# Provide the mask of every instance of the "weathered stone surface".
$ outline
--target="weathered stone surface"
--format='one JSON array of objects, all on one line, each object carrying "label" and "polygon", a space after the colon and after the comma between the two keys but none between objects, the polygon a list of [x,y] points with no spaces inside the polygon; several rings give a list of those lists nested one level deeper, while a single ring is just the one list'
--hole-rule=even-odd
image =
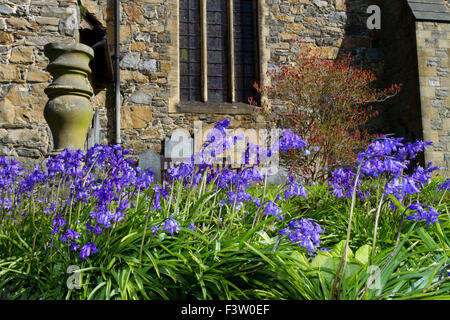
[{"label": "weathered stone surface", "polygon": [[73,7],[69,8],[66,8],[60,20],[59,26],[59,30],[61,34],[74,37],[77,37],[76,32],[78,31],[79,25],[78,9]]},{"label": "weathered stone surface", "polygon": [[30,129],[16,129],[14,130],[10,130],[6,138],[6,142],[17,144],[23,144],[34,143],[39,142],[41,137],[40,137],[39,133],[34,130]]},{"label": "weathered stone surface", "polygon": [[17,29],[23,29],[32,28],[32,26],[25,18],[11,17],[7,19],[6,20],[7,24]]},{"label": "weathered stone surface", "polygon": [[40,25],[48,25],[59,26],[60,20],[59,18],[55,17],[36,17],[36,22]]},{"label": "weathered stone surface", "polygon": [[131,50],[134,51],[141,52],[145,50],[148,44],[147,44],[144,42],[133,42],[131,45]]},{"label": "weathered stone surface", "polygon": [[1,3],[0,6],[0,14],[9,15],[15,12],[14,8],[6,4]]},{"label": "weathered stone surface", "polygon": [[150,124],[152,120],[152,110],[148,106],[134,105],[126,106],[121,109],[122,113],[121,125],[123,129],[134,129],[143,128]]},{"label": "weathered stone surface", "polygon": [[27,82],[32,82],[30,83],[37,82],[47,82],[50,78],[50,74],[47,72],[35,67],[32,67],[28,69],[27,76],[26,78]]},{"label": "weathered stone surface", "polygon": [[10,62],[15,63],[19,63],[28,64],[33,62],[33,48],[31,47],[20,46],[13,49],[12,50],[11,55]]},{"label": "weathered stone surface", "polygon": [[20,72],[16,65],[0,65],[0,82],[7,82],[17,80],[21,79],[20,78]]},{"label": "weathered stone surface", "polygon": [[129,3],[124,3],[123,6],[124,11],[127,15],[130,22],[140,23],[144,23],[143,11],[137,4],[132,2],[127,2]]},{"label": "weathered stone surface", "polygon": [[33,85],[33,87],[26,85],[13,85],[8,91],[0,102],[0,118],[4,122],[10,124],[17,124],[44,123],[43,110],[46,103],[47,99],[43,91],[44,87],[41,85]]},{"label": "weathered stone surface", "polygon": [[4,44],[9,45],[13,43],[14,42],[14,38],[12,34],[7,32],[2,32],[4,31],[0,32],[0,44]]},{"label": "weathered stone surface", "polygon": [[450,144],[445,142],[450,140],[449,114],[447,109],[450,104],[448,89],[449,79],[447,51],[450,49],[446,43],[450,37],[450,32],[446,29],[444,24],[437,23],[417,22],[416,29],[418,36],[418,49],[419,73],[421,89],[421,98],[423,122],[423,134],[425,140],[433,141],[434,145],[432,149],[425,152],[425,157],[427,161],[434,161],[433,163],[441,167],[439,171],[445,176],[450,176],[450,159],[444,156],[450,152]]},{"label": "weathered stone surface", "polygon": [[121,68],[128,69],[137,69],[140,57],[140,53],[134,52],[132,53],[126,54],[120,63]]},{"label": "weathered stone surface", "polygon": [[150,93],[146,93],[142,91],[137,91],[130,96],[128,100],[136,104],[140,104],[151,105],[153,97],[154,96]]},{"label": "weathered stone surface", "polygon": [[141,60],[139,63],[138,68],[140,72],[145,73],[156,72],[157,70],[157,64],[156,60],[152,59],[150,60]]}]

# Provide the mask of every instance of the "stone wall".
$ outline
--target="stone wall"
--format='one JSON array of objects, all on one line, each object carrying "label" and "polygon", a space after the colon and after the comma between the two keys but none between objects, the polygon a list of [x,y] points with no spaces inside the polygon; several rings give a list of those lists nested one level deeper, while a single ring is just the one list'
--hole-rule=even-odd
[{"label": "stone wall", "polygon": [[[49,42],[78,39],[77,27],[80,23],[80,5],[106,28],[110,51],[114,55],[114,0],[0,0],[0,154],[39,160],[52,149],[51,133],[43,117],[43,109],[47,100],[43,90],[50,82],[49,74],[45,71],[48,61],[43,54],[43,46]],[[200,120],[211,125],[219,120],[230,118],[232,127],[246,128],[265,125],[263,116],[245,110],[228,112],[202,111],[174,112],[171,103],[176,100],[178,79],[177,24],[177,0],[135,0],[121,1],[120,34],[121,119],[121,135],[123,147],[129,149],[135,157],[150,149],[161,152],[163,139],[178,128],[186,128],[193,134],[193,121]],[[383,36],[381,30],[367,30],[367,5],[383,3],[377,0],[259,0],[259,19],[261,81],[268,81],[263,78],[266,70],[279,64],[291,62],[302,49],[310,49],[313,54],[332,59],[343,53],[350,52],[356,59],[356,64],[372,70],[380,78],[379,87],[385,87],[390,77],[383,77],[386,70],[385,57],[390,53],[383,50]],[[115,143],[115,129],[114,86],[109,84],[92,98],[93,105],[100,115],[100,140],[102,144]]]},{"label": "stone wall", "polygon": [[[122,109],[122,135],[124,147],[131,149],[134,154],[139,154],[150,147],[160,153],[162,140],[174,130],[181,127],[186,128],[192,133],[193,121],[199,120],[211,124],[226,117],[231,120],[231,127],[254,127],[256,122],[261,126],[264,120],[246,112],[234,114],[171,112],[169,104],[175,93],[171,90],[177,69],[173,48],[176,42],[177,26],[173,22],[177,15],[173,0],[138,0],[131,2],[121,2],[121,71],[123,104]],[[356,56],[358,64],[366,66],[379,73],[383,70],[382,53],[378,46],[379,30],[370,31],[366,28],[367,6],[374,3],[368,0],[331,0],[325,1],[313,0],[287,1],[273,0],[263,0],[261,7],[261,33],[264,37],[260,43],[260,50],[265,52],[267,60],[260,62],[263,70],[274,67],[278,64],[291,62],[300,51],[308,48],[314,54],[331,59],[342,53],[351,52]],[[102,1],[84,0],[83,4],[94,12],[99,12],[95,5]],[[113,34],[112,27],[109,23],[108,33]],[[114,135],[109,131],[109,143]]]},{"label": "stone wall", "polygon": [[50,76],[45,70],[49,60],[43,55],[43,47],[46,43],[54,41],[67,41],[77,37],[77,23],[78,9],[75,0],[0,0],[0,155],[12,156],[30,165],[38,161],[52,149],[51,133],[43,118],[43,110],[48,98],[43,91],[49,83]]},{"label": "stone wall", "polygon": [[267,41],[270,52],[271,63],[283,63],[293,60],[300,50],[310,49],[312,55],[333,59],[342,54],[349,53],[356,59],[355,64],[370,69],[377,74],[380,74],[383,67],[383,58],[381,49],[379,46],[380,30],[368,30],[366,23],[368,17],[367,6],[380,3],[376,0],[288,0],[284,1],[278,0],[266,0],[270,13],[266,23],[270,31]]},{"label": "stone wall", "polygon": [[425,153],[425,161],[432,161],[434,165],[442,166],[442,175],[450,176],[450,122],[449,75],[450,33],[450,24],[441,22],[431,22],[417,21],[416,26],[420,91],[422,110],[422,121],[424,140],[436,142],[434,146]]}]

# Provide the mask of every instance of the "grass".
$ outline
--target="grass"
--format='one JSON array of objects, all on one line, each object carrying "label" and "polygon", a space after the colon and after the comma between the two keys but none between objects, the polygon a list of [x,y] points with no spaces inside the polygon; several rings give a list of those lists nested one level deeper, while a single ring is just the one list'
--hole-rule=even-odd
[{"label": "grass", "polygon": [[[290,299],[309,300],[338,298],[355,300],[450,299],[450,283],[444,267],[450,263],[450,227],[448,207],[448,194],[442,199],[443,191],[436,196],[436,186],[444,181],[435,179],[424,188],[418,197],[427,205],[432,205],[441,212],[440,223],[426,227],[426,223],[407,220],[402,221],[400,233],[401,209],[393,210],[386,201],[381,207],[373,260],[370,264],[379,195],[363,202],[356,197],[354,213],[350,226],[348,258],[341,286],[333,297],[334,280],[339,277],[338,267],[344,253],[349,223],[351,199],[344,200],[335,198],[326,185],[307,186],[308,199],[292,198],[278,203],[285,214],[282,223],[275,216],[263,215],[253,203],[238,211],[235,204],[218,205],[225,193],[204,182],[198,189],[175,185],[168,201],[163,201],[163,211],[152,210],[148,200],[152,195],[151,189],[134,196],[132,200],[137,206],[126,211],[126,218],[114,227],[95,237],[95,244],[101,251],[83,261],[65,245],[51,241],[52,220],[31,198],[28,204],[30,213],[14,223],[2,224],[0,231],[0,291],[5,299],[72,299],[76,300],[133,299],[169,300],[200,299]],[[319,223],[326,230],[321,235],[321,247],[328,248],[329,252],[319,251],[316,256],[308,255],[306,249],[290,242],[285,236],[278,242],[278,233],[290,220],[301,217],[309,218]],[[149,227],[162,222],[172,215],[176,216],[182,230],[174,235],[161,231],[153,233]],[[263,199],[273,199],[278,191],[277,186],[250,187],[248,192]],[[79,207],[75,205],[67,210],[80,221],[86,221],[93,207],[89,203]],[[76,273],[66,273],[71,265],[76,265]],[[79,288],[68,289],[68,283],[79,284]],[[190,230],[188,226],[194,222],[197,228]]]}]

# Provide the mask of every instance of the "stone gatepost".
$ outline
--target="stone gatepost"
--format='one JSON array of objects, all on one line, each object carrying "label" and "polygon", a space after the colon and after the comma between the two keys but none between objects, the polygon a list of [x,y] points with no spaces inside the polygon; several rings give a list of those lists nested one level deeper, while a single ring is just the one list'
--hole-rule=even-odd
[{"label": "stone gatepost", "polygon": [[70,43],[49,43],[44,48],[45,55],[49,58],[50,62],[47,69],[53,77],[53,81],[44,91],[49,98],[44,110],[44,116],[51,130],[53,136],[54,148],[52,153],[58,153],[64,149],[84,149],[86,137],[93,115],[93,109],[90,102],[90,97],[94,94],[88,78],[91,72],[89,66],[89,62],[94,58],[94,51],[89,47],[79,43],[72,42]]}]

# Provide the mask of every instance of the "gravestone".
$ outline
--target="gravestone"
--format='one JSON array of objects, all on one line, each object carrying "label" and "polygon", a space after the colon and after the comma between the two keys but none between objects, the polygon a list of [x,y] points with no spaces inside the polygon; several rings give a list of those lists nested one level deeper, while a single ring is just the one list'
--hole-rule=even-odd
[{"label": "gravestone", "polygon": [[100,119],[97,108],[94,112],[94,116],[92,122],[92,126],[89,131],[87,137],[87,142],[86,140],[87,145],[87,149],[88,149],[92,147],[96,144],[100,144]]},{"label": "gravestone", "polygon": [[142,170],[149,168],[155,173],[154,178],[155,178],[155,182],[161,182],[161,156],[152,149],[148,149],[147,151],[139,155],[138,167]]},{"label": "gravestone", "polygon": [[184,129],[176,129],[172,134],[171,138],[166,138],[165,141],[164,155],[166,159],[167,158],[173,159],[172,163],[179,163],[182,161],[188,161],[191,157],[193,153],[193,139],[190,135],[188,131]]},{"label": "gravestone", "polygon": [[274,185],[279,185],[283,184],[286,180],[288,173],[287,169],[284,167],[280,166],[278,169],[278,171],[274,173],[267,176],[267,182]]}]

